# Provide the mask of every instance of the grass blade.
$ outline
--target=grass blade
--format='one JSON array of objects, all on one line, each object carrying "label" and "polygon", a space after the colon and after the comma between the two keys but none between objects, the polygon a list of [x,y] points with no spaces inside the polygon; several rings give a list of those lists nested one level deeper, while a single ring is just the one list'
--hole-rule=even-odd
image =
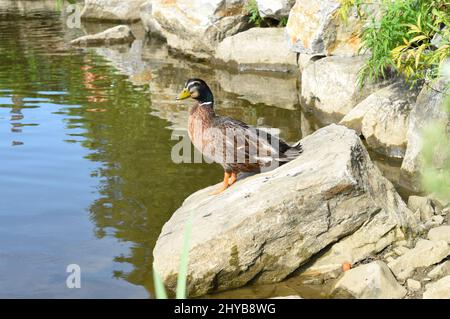
[{"label": "grass blade", "polygon": [[167,296],[167,294],[163,283],[159,274],[159,273],[155,267],[154,265],[153,268],[153,275],[155,290],[156,298],[159,299],[168,299]]}]

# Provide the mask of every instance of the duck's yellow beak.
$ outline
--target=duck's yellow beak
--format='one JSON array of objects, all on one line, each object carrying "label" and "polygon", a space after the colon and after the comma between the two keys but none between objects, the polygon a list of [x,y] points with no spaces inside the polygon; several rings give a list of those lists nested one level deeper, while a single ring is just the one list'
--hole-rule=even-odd
[{"label": "duck's yellow beak", "polygon": [[182,92],[178,95],[177,100],[183,100],[188,98],[191,97],[191,94],[188,89],[184,88]]}]

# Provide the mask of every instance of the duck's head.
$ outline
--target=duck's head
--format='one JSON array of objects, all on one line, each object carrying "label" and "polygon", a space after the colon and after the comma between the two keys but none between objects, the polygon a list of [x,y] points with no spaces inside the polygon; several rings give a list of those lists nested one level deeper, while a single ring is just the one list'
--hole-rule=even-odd
[{"label": "duck's head", "polygon": [[184,88],[177,98],[177,100],[182,100],[186,99],[190,97],[196,100],[200,103],[209,103],[213,104],[214,100],[213,95],[211,91],[206,82],[197,78],[193,78],[186,81]]}]

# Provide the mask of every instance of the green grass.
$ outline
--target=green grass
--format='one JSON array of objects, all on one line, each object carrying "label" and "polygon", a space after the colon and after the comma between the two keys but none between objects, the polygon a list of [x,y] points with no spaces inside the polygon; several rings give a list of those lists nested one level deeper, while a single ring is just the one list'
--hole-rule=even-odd
[{"label": "green grass", "polygon": [[[372,4],[374,0],[341,0],[341,6],[338,13],[342,20],[346,21],[351,9],[356,6],[360,17],[365,20],[366,24],[361,33],[361,46],[360,53],[369,55],[368,60],[359,72],[358,81],[361,87],[368,81],[373,82],[389,77],[394,73],[400,74],[413,84],[418,81],[435,79],[439,69],[450,54],[449,38],[450,30],[450,2],[446,0],[380,0],[380,17],[364,14],[365,5]],[[443,39],[441,46],[437,48],[432,45],[431,41],[436,34],[440,35]]]}]

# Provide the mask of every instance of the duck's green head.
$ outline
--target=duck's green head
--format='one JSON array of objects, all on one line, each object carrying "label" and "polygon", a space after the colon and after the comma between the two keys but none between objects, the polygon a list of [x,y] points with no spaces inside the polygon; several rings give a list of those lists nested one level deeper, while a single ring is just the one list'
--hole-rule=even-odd
[{"label": "duck's green head", "polygon": [[196,100],[200,103],[213,103],[214,101],[213,95],[211,91],[206,82],[202,80],[197,78],[193,78],[186,81],[184,88],[177,98],[177,100],[182,100],[186,99],[190,97]]}]

